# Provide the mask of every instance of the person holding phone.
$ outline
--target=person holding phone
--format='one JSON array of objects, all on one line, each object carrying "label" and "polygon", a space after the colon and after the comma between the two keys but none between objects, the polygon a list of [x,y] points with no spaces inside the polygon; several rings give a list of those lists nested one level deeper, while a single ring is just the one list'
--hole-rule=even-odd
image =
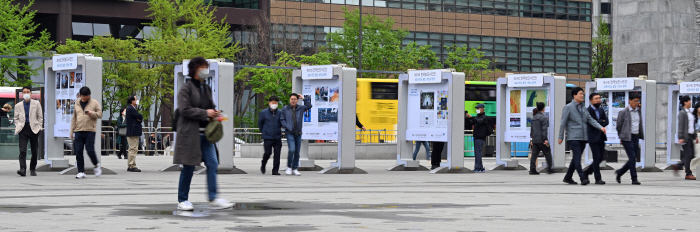
[{"label": "person holding phone", "polygon": [[138,151],[139,139],[142,134],[142,124],[143,116],[139,113],[137,109],[139,102],[137,96],[133,95],[127,99],[128,106],[125,114],[127,126],[127,142],[129,146],[128,151],[128,165],[127,172],[142,172],[136,166],[135,158]]},{"label": "person holding phone", "polygon": [[94,147],[96,135],[97,120],[102,118],[102,112],[100,104],[95,99],[91,99],[91,90],[87,87],[82,87],[79,91],[80,99],[74,104],[75,112],[72,116],[71,125],[69,134],[72,140],[73,138],[74,151],[76,156],[78,172],[75,179],[82,179],[86,178],[84,171],[84,155],[83,151],[86,150],[89,157],[95,168],[94,173],[95,176],[100,176],[102,172],[101,170],[101,166],[97,158]]}]

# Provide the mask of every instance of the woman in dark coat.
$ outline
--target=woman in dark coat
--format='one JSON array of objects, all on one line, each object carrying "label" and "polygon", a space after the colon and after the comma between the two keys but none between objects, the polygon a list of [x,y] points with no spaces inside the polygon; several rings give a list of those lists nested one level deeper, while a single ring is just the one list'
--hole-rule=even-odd
[{"label": "woman in dark coat", "polygon": [[[128,145],[126,136],[122,136],[118,134],[116,137],[116,143],[120,145],[120,149],[117,154],[118,158],[122,160],[122,154],[126,160],[128,158],[127,147]],[[120,114],[117,120],[117,131],[121,130],[121,128],[126,128],[127,126],[126,120],[125,117],[126,108],[124,108],[120,110]]]},{"label": "woman in dark coat", "polygon": [[217,197],[217,173],[218,163],[215,146],[206,139],[204,132],[209,120],[218,116],[221,112],[216,110],[212,95],[212,91],[205,81],[209,73],[209,64],[203,57],[195,57],[188,64],[188,76],[192,78],[180,88],[177,94],[177,109],[179,113],[175,146],[174,163],[183,165],[180,175],[178,191],[178,210],[193,211],[193,206],[188,200],[189,190],[195,167],[204,161],[207,174],[208,196],[211,208],[218,209],[232,208],[234,204]]}]

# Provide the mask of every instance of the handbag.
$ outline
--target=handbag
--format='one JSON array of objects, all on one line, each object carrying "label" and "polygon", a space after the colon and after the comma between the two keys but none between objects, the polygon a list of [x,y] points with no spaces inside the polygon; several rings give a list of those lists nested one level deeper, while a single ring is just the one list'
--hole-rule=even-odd
[{"label": "handbag", "polygon": [[122,136],[126,136],[127,134],[127,128],[125,127],[123,128],[119,128],[119,135]]},{"label": "handbag", "polygon": [[205,130],[205,136],[207,140],[211,143],[216,143],[222,139],[223,135],[223,126],[221,122],[217,120],[211,120],[208,124]]}]

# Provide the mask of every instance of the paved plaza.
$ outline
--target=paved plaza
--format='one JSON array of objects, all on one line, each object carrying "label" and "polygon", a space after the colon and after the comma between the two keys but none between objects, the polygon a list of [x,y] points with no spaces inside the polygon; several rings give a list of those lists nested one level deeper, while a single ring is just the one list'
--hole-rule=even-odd
[{"label": "paved plaza", "polygon": [[[639,173],[640,186],[632,186],[628,175],[624,176],[622,184],[615,183],[613,171],[603,171],[604,185],[567,185],[562,182],[563,174],[531,176],[525,171],[491,171],[467,174],[430,174],[426,171],[389,172],[384,170],[396,162],[391,160],[359,160],[356,165],[370,174],[344,175],[325,175],[302,171],[302,176],[272,176],[268,165],[268,175],[260,174],[258,159],[236,158],[236,166],[250,173],[246,175],[219,175],[220,196],[237,203],[235,210],[208,210],[205,197],[205,175],[196,175],[189,198],[195,205],[195,212],[176,212],[178,172],[157,172],[171,162],[172,157],[137,157],[137,163],[142,173],[126,173],[126,161],[107,155],[103,160],[103,166],[116,171],[119,175],[107,175],[78,180],[72,175],[40,172],[38,177],[20,177],[16,175],[17,161],[0,160],[0,219],[0,231],[594,231],[699,231],[699,182],[673,177],[672,172],[652,173]],[[485,166],[495,165],[494,159],[485,159]],[[316,164],[327,166],[332,161],[322,160]],[[471,158],[466,160],[466,166],[473,166]],[[613,163],[612,167],[619,167],[622,163]]]}]

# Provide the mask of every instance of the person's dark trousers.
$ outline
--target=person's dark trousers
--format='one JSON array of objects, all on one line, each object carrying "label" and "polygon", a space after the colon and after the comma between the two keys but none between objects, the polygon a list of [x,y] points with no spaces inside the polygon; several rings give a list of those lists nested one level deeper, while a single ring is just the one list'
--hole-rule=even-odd
[{"label": "person's dark trousers", "polygon": [[536,166],[537,158],[539,155],[540,151],[543,152],[548,166],[548,171],[551,171],[553,163],[552,162],[551,150],[549,146],[547,146],[543,143],[533,143],[532,148],[532,153],[530,161],[530,172],[536,172]]},{"label": "person's dark trousers", "polygon": [[587,141],[575,140],[568,141],[569,145],[572,155],[572,159],[569,166],[568,170],[565,176],[565,180],[571,180],[573,177],[573,173],[575,169],[579,176],[582,181],[588,178],[583,172],[581,164],[581,160],[582,154]]},{"label": "person's dark trousers", "polygon": [[482,161],[483,150],[485,141],[480,139],[474,139],[474,146],[475,162],[474,169],[475,171],[479,171],[484,170],[483,164]]},{"label": "person's dark trousers", "polygon": [[636,161],[636,151],[639,150],[639,139],[638,135],[632,134],[631,141],[621,141],[622,145],[623,145],[628,157],[628,162],[615,172],[619,175],[623,175],[629,170],[632,180],[635,181],[637,180]]},{"label": "person's dark trousers", "polygon": [[128,157],[127,149],[128,147],[127,137],[125,136],[121,136],[121,140],[120,149],[117,155],[120,159],[123,156],[126,160]]},{"label": "person's dark trousers", "polygon": [[25,125],[19,134],[19,144],[20,148],[19,161],[21,170],[26,170],[26,160],[27,142],[29,141],[31,144],[31,149],[32,157],[30,163],[30,170],[35,170],[37,165],[38,151],[38,135],[33,133],[30,126],[30,122],[26,122]]},{"label": "person's dark trousers", "polygon": [[84,172],[84,149],[86,149],[89,157],[93,165],[97,165],[98,162],[94,147],[95,139],[96,132],[89,132],[81,131],[79,132],[75,132],[73,146],[74,144],[74,149],[77,162],[77,167],[79,172]]},{"label": "person's dark trousers", "polygon": [[692,175],[692,171],[690,165],[690,164],[692,160],[695,156],[695,141],[696,135],[694,134],[688,134],[688,138],[682,146],[682,154],[681,161],[676,165],[679,166],[683,166],[684,169],[686,173],[686,176],[691,175]]},{"label": "person's dark trousers", "polygon": [[269,159],[272,153],[274,147],[274,151],[273,164],[272,173],[278,173],[280,164],[280,155],[282,146],[282,142],[281,139],[264,139],[264,152],[262,162],[262,167],[266,166],[267,162]]},{"label": "person's dark trousers", "polygon": [[441,155],[444,148],[445,142],[433,142],[433,148],[431,152],[431,165],[439,167],[442,159],[442,155]]},{"label": "person's dark trousers", "polygon": [[590,143],[589,145],[593,157],[593,161],[591,165],[583,172],[587,176],[591,174],[594,174],[595,181],[599,181],[603,179],[602,178],[600,172],[600,163],[601,163],[604,150],[605,142],[603,141],[598,141],[600,142]]}]

